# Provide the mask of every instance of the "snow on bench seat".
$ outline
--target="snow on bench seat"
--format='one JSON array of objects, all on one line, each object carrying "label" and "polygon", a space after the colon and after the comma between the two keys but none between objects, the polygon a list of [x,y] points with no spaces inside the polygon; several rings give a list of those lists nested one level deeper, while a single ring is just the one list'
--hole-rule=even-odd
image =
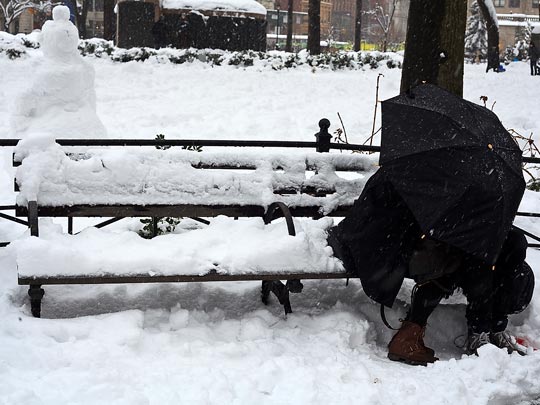
[{"label": "snow on bench seat", "polygon": [[278,274],[339,273],[345,274],[341,262],[332,256],[332,249],[326,244],[326,231],[333,223],[328,217],[319,220],[295,219],[297,236],[288,236],[285,222],[277,222],[265,225],[260,218],[238,219],[220,216],[203,228],[146,239],[131,231],[116,232],[93,228],[88,228],[76,235],[63,234],[60,226],[52,224],[51,220],[42,220],[40,238],[29,236],[12,243],[10,248],[15,250],[20,284],[22,279],[73,278],[100,277],[104,283],[107,277],[128,277],[147,276],[158,278],[164,276],[204,276],[212,270],[223,276],[236,276],[247,279],[252,275]]},{"label": "snow on bench seat", "polygon": [[[351,205],[358,196],[371,172],[375,169],[376,159],[370,156],[356,154],[285,152],[232,150],[215,152],[197,152],[174,149],[164,150],[123,148],[91,149],[76,158],[65,154],[67,149],[53,143],[37,145],[21,143],[17,148],[16,159],[23,161],[17,169],[16,178],[20,191],[17,197],[17,206],[26,206],[29,201],[37,200],[39,206],[110,205],[178,205],[182,204],[199,205],[255,205],[265,207],[276,201],[282,201],[291,207],[320,206],[323,215],[342,205]],[[306,187],[336,190],[335,193],[317,197],[301,193],[275,194],[282,190],[297,190]],[[346,179],[337,175],[335,170],[356,170],[359,174],[353,179]],[[209,170],[196,168],[201,167],[250,167],[254,170]],[[317,167],[316,175],[305,171]]]}]

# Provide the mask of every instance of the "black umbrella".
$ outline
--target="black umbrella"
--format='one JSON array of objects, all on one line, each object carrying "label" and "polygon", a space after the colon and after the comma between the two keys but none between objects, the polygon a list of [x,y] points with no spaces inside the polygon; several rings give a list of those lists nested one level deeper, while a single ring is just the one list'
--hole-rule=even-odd
[{"label": "black umbrella", "polygon": [[525,188],[521,166],[523,153],[492,111],[456,96],[434,85],[422,84],[409,92],[382,102],[382,133],[380,162],[382,171],[409,208],[421,229],[426,235],[459,248],[491,264],[495,262],[516,213]]}]

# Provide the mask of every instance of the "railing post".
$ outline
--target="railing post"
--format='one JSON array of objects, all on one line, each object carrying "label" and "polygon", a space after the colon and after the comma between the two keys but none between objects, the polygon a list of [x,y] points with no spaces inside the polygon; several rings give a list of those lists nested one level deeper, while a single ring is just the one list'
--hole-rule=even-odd
[{"label": "railing post", "polygon": [[320,131],[315,135],[317,144],[316,151],[319,152],[329,152],[330,148],[330,142],[332,137],[329,133],[328,130],[330,126],[330,120],[324,118],[319,121],[319,125]]}]

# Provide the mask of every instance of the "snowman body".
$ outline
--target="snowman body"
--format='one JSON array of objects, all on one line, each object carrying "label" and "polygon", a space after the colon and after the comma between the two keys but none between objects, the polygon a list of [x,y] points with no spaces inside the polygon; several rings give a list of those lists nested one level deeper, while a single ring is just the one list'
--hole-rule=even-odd
[{"label": "snowman body", "polygon": [[57,139],[80,138],[100,138],[106,136],[106,130],[96,113],[96,98],[94,86],[95,73],[93,67],[82,58],[78,50],[78,29],[69,21],[69,9],[65,6],[56,6],[53,10],[53,19],[45,23],[42,30],[41,43],[44,58],[38,67],[31,86],[21,94],[17,101],[12,121],[12,129],[16,137],[26,138],[35,134],[52,136]]}]

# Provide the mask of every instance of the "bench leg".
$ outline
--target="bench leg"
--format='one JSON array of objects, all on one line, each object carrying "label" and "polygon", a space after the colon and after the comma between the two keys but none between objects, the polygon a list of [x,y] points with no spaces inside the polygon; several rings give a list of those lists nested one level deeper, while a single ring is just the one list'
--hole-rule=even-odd
[{"label": "bench leg", "polygon": [[283,305],[285,313],[286,314],[292,313],[292,310],[289,298],[289,291],[286,285],[277,279],[276,281],[263,281],[262,286],[261,297],[264,304],[268,306],[268,300],[270,292],[274,293],[281,305]]},{"label": "bench leg", "polygon": [[264,305],[268,305],[269,303],[269,295],[272,289],[272,281],[262,281],[261,295],[261,299]]},{"label": "bench leg", "polygon": [[35,201],[29,201],[28,204],[28,221],[31,234],[31,236],[35,236],[38,237],[39,235],[38,218],[38,213],[37,202]]},{"label": "bench leg", "polygon": [[34,317],[39,318],[41,317],[41,302],[44,295],[44,291],[41,287],[41,285],[30,285],[28,293],[30,297],[31,308],[31,312]]}]

